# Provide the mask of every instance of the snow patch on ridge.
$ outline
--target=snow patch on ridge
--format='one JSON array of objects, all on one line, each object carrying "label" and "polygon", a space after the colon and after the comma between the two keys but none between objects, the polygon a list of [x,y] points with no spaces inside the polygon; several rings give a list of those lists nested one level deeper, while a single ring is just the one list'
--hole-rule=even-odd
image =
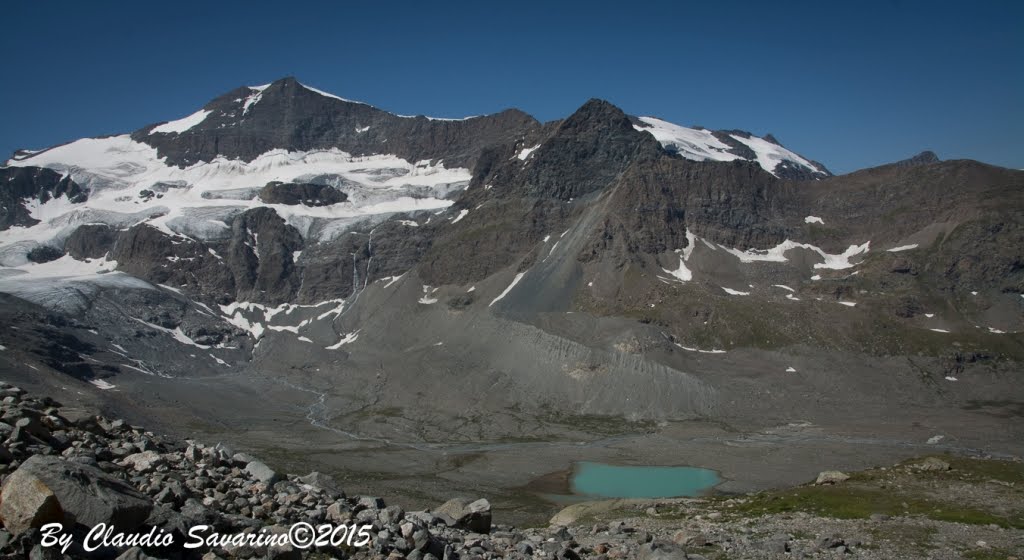
[{"label": "snow patch on ridge", "polygon": [[366,103],[352,100],[344,98],[338,96],[301,83],[300,84],[302,87],[308,90],[323,96],[341,101],[350,103],[354,103],[363,105],[367,105]]},{"label": "snow patch on ridge", "polygon": [[168,134],[179,134],[187,131],[203,122],[213,111],[207,110],[201,110],[188,116],[178,120],[168,122],[153,128],[149,134],[159,133]]},{"label": "snow patch on ridge", "polygon": [[525,161],[529,156],[533,152],[540,147],[540,144],[537,145],[530,148],[525,148],[520,151],[517,155],[518,159]]},{"label": "snow patch on ridge", "polygon": [[763,169],[776,176],[775,170],[778,165],[784,161],[789,161],[797,164],[813,172],[821,172],[812,163],[793,152],[778,145],[758,137],[752,136],[748,138],[733,134],[732,138],[746,145],[754,151],[758,162]]},{"label": "snow patch on ridge", "polygon": [[732,161],[741,158],[729,151],[731,147],[718,139],[709,130],[688,128],[652,117],[638,117],[648,127],[633,125],[637,130],[651,133],[663,146],[676,152],[684,158],[697,161]]},{"label": "snow patch on ridge", "polygon": [[662,269],[667,273],[684,282],[692,281],[692,272],[686,266],[686,262],[692,253],[696,243],[696,236],[688,230],[686,231],[687,245],[681,252],[679,267],[676,270]]},{"label": "snow patch on ridge", "polygon": [[360,330],[359,330],[343,335],[341,339],[335,344],[330,346],[324,348],[330,350],[335,350],[339,349],[343,345],[349,344],[357,340]]},{"label": "snow patch on ridge", "polygon": [[[710,130],[684,127],[654,117],[646,116],[638,119],[643,125],[633,125],[636,130],[651,133],[666,149],[674,151],[684,158],[696,161],[732,161],[743,158],[730,151],[734,148],[719,139]],[[777,176],[775,171],[777,166],[785,160],[805,168],[814,173],[824,174],[820,169],[809,161],[793,152],[776,144],[755,136],[747,138],[731,133],[730,138],[749,147],[755,154],[757,163],[766,171]]]},{"label": "snow patch on ridge", "polygon": [[525,274],[525,272],[519,272],[515,277],[509,285],[505,289],[505,290],[490,302],[489,307],[493,305],[504,298],[516,285],[523,277]]},{"label": "snow patch on ridge", "polygon": [[825,262],[813,264],[815,269],[826,269],[839,270],[854,267],[855,263],[850,263],[851,258],[868,252],[870,247],[870,240],[860,245],[852,245],[839,255],[830,254],[813,245],[795,242],[787,239],[775,247],[764,250],[753,249],[741,250],[718,245],[723,249],[739,258],[743,263],[764,262],[787,262],[788,260],[785,255],[787,251],[798,248],[810,250],[817,253],[823,258]]},{"label": "snow patch on ridge", "polygon": [[109,390],[115,388],[116,386],[102,379],[93,379],[88,382],[102,390]]}]

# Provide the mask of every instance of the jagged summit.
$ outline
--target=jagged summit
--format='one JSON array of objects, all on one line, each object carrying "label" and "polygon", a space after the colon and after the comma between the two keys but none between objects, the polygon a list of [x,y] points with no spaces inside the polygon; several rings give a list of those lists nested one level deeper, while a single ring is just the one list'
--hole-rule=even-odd
[{"label": "jagged summit", "polygon": [[444,119],[395,115],[362,102],[346,99],[303,84],[291,76],[264,85],[240,87],[216,98],[194,113],[177,120],[145,127],[131,134],[134,141],[153,146],[168,163],[181,167],[212,161],[218,157],[250,162],[271,150],[302,151],[338,149],[354,155],[391,154],[411,161],[444,159],[451,165],[470,167],[484,146],[509,141],[540,125],[536,120],[520,111],[508,110],[493,115],[455,119]]},{"label": "jagged summit", "polygon": [[942,161],[933,151],[926,150],[912,157],[895,162],[894,165],[901,167],[910,167],[938,163]]}]

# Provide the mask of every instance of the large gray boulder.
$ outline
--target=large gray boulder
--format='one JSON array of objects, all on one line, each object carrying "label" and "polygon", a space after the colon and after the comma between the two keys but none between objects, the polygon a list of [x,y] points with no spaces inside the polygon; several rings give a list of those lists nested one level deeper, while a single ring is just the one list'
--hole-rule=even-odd
[{"label": "large gray boulder", "polygon": [[300,482],[330,493],[336,496],[340,496],[344,497],[344,492],[340,485],[329,475],[315,471],[298,479]]},{"label": "large gray boulder", "polygon": [[840,471],[831,470],[829,471],[821,471],[815,481],[815,485],[834,484],[842,483],[850,478],[848,475]]},{"label": "large gray boulder", "polygon": [[16,536],[31,528],[38,528],[48,523],[61,522],[64,518],[64,513],[56,496],[51,489],[26,471],[19,469],[5,480],[0,497],[0,519],[7,531]]},{"label": "large gray boulder", "polygon": [[463,498],[453,498],[439,507],[433,512],[440,517],[447,517],[453,520],[453,526],[479,533],[489,533],[492,521],[491,506],[487,499],[473,501]]},{"label": "large gray boulder", "polygon": [[280,478],[279,474],[264,463],[257,461],[252,461],[245,466],[245,471],[257,480],[270,486],[277,482]]},{"label": "large gray boulder", "polygon": [[32,527],[38,527],[47,522],[79,523],[91,527],[102,522],[112,525],[119,531],[128,531],[141,525],[151,512],[152,504],[149,499],[121,481],[92,466],[64,460],[58,457],[37,455],[28,459],[11,475],[6,479],[0,492],[0,517],[8,531],[18,534]]},{"label": "large gray boulder", "polygon": [[129,455],[123,459],[122,464],[128,466],[141,473],[145,473],[151,471],[164,464],[166,461],[160,454],[154,451],[144,451]]}]

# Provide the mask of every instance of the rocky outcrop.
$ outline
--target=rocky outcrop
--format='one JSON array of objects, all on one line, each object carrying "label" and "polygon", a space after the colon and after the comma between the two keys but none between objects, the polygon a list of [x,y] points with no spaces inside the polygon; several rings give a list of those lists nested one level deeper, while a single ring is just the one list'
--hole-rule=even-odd
[{"label": "rocky outcrop", "polygon": [[117,261],[119,269],[154,283],[184,288],[206,300],[223,303],[234,301],[257,301],[275,304],[294,300],[302,280],[295,264],[296,253],[302,250],[304,242],[297,230],[286,223],[272,208],[260,207],[236,215],[232,221],[228,239],[204,242],[189,238],[175,238],[149,225],[141,224],[120,233],[110,252],[112,260]]},{"label": "rocky outcrop", "polygon": [[75,259],[83,260],[90,258],[100,258],[105,256],[113,247],[118,237],[118,230],[106,224],[85,224],[75,229],[65,242],[64,250]]},{"label": "rocky outcrop", "polygon": [[503,188],[508,182],[514,191],[530,196],[545,197],[568,200],[595,192],[609,185],[631,165],[654,160],[664,153],[657,141],[651,136],[636,130],[628,116],[617,107],[603,100],[592,99],[579,108],[575,113],[560,123],[550,136],[544,138],[536,149],[524,161],[516,157],[483,181],[497,184]]},{"label": "rocky outcrop", "polygon": [[89,194],[68,176],[49,169],[34,167],[0,167],[0,231],[6,230],[13,226],[29,226],[40,223],[32,215],[27,204],[31,202],[42,204],[56,198],[65,197],[71,204],[84,202]]},{"label": "rocky outcrop", "polygon": [[[779,180],[762,170],[758,165],[739,161],[730,163],[696,162],[672,158],[663,158],[633,166],[622,175],[611,192],[601,224],[592,234],[588,246],[578,257],[585,262],[607,256],[620,263],[687,247],[686,231],[710,240],[736,247],[772,247],[791,234],[786,218],[793,206],[790,192],[781,187]],[[790,219],[789,224],[800,223]]]},{"label": "rocky outcrop", "polygon": [[293,183],[271,182],[259,191],[260,200],[268,204],[301,205],[313,207],[328,206],[346,201],[348,196],[331,186],[305,183]]}]

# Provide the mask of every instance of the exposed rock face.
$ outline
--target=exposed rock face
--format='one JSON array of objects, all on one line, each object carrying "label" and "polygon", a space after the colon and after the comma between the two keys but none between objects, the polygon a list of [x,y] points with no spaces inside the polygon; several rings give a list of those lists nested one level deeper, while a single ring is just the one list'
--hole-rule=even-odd
[{"label": "exposed rock face", "polygon": [[650,136],[634,129],[631,121],[620,109],[603,100],[592,99],[563,121],[551,135],[543,139],[539,147],[529,157],[525,165],[517,158],[505,166],[504,172],[484,179],[485,182],[494,182],[502,186],[507,181],[520,187],[522,194],[568,200],[597,191],[610,184],[629,166],[656,159],[663,151],[657,141]]},{"label": "exposed rock face", "polygon": [[302,250],[304,241],[294,227],[288,225],[270,208],[256,208],[239,215],[232,224],[232,236],[227,248],[226,260],[233,273],[238,301],[252,301],[259,298],[274,303],[292,301],[301,281],[292,272],[294,265],[293,253]]},{"label": "exposed rock face", "polygon": [[265,203],[269,204],[302,205],[315,207],[320,206],[328,206],[346,201],[348,197],[342,192],[330,186],[305,183],[290,183],[272,182],[264,187],[259,194],[260,199]]},{"label": "exposed rock face", "polygon": [[27,259],[32,262],[39,263],[46,263],[58,259],[63,256],[63,253],[59,250],[50,246],[44,245],[35,248],[28,252]]},{"label": "exposed rock face", "polygon": [[55,198],[66,197],[69,202],[74,203],[84,202],[87,198],[88,193],[69,177],[49,169],[34,167],[0,167],[0,231],[6,230],[13,226],[30,226],[40,222],[32,217],[26,204],[30,202],[45,203]]},{"label": "exposed rock face", "polygon": [[118,231],[106,224],[86,224],[75,229],[65,242],[64,250],[74,258],[81,260],[88,258],[100,258],[106,255],[113,247],[118,235]]},{"label": "exposed rock face", "polygon": [[723,164],[664,158],[631,167],[623,176],[609,197],[608,211],[597,230],[592,234],[589,246],[579,257],[586,262],[609,252],[621,263],[643,254],[652,255],[687,247],[686,232],[691,231],[707,239],[738,247],[770,247],[784,240],[788,233],[783,220],[771,215],[787,209],[791,195],[780,187],[780,181],[762,170],[759,166],[746,162],[734,162]]},{"label": "exposed rock face", "polygon": [[[538,122],[521,111],[511,110],[493,115],[462,120],[433,120],[422,117],[400,117],[362,103],[346,101],[308,89],[293,78],[285,78],[274,82],[260,92],[244,87],[228,93],[210,102],[203,108],[211,112],[199,125],[182,133],[153,133],[154,125],[134,132],[133,138],[157,147],[159,155],[175,165],[184,166],[201,161],[210,161],[218,155],[250,161],[257,156],[274,148],[295,151],[337,148],[354,155],[390,153],[411,161],[444,159],[451,166],[472,167],[482,148],[494,144],[509,142],[538,127]],[[237,122],[244,113],[244,122]]]},{"label": "exposed rock face", "polygon": [[630,120],[620,109],[604,101],[592,99],[566,120],[555,124],[547,135],[537,139],[538,145],[525,160],[516,157],[516,150],[528,146],[523,142],[487,152],[481,158],[470,188],[452,209],[469,211],[459,228],[438,226],[432,249],[424,258],[420,272],[428,282],[440,284],[469,282],[483,278],[525,257],[545,235],[562,230],[581,211],[581,207],[565,204],[573,199],[599,193],[612,186],[629,167],[669,157],[652,136],[634,129]]},{"label": "exposed rock face", "polygon": [[278,303],[293,300],[301,283],[301,276],[295,272],[294,254],[304,246],[302,237],[270,208],[260,207],[238,214],[232,221],[229,239],[207,243],[191,239],[178,240],[148,225],[139,225],[120,233],[111,253],[112,259],[117,261],[120,269],[155,283],[186,287],[213,301],[261,301]]}]

